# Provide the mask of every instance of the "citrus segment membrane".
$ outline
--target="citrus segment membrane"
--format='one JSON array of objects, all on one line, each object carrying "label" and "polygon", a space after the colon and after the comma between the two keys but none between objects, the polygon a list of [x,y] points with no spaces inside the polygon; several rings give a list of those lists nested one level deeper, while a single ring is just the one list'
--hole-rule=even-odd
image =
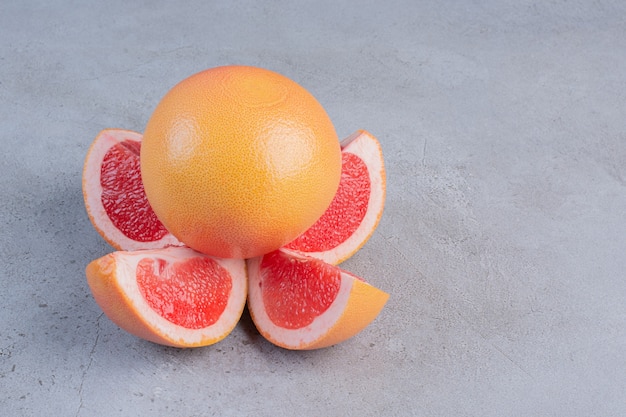
[{"label": "citrus segment membrane", "polygon": [[280,250],[260,257],[247,260],[249,282],[248,307],[255,326],[266,339],[275,344],[284,348],[297,350],[327,347],[343,341],[357,334],[376,318],[382,309],[389,295],[349,273],[315,258],[308,257],[286,250]]},{"label": "citrus segment membrane", "polygon": [[121,328],[136,336],[160,344],[181,347],[205,346],[216,342],[227,336],[239,321],[245,304],[247,292],[246,266],[244,260],[213,258],[184,247],[170,247],[162,249],[114,252],[91,262],[86,269],[87,280],[96,301],[108,317]]},{"label": "citrus segment membrane", "polygon": [[140,172],[139,159],[142,137],[140,133],[119,129],[105,129],[99,133],[88,150],[84,165],[82,184],[86,209],[91,222],[102,237],[117,250],[127,250],[150,249],[182,244],[168,232],[156,216],[146,197]]},{"label": "citrus segment membrane", "polygon": [[354,133],[342,141],[342,170],[339,188],[329,207],[313,226],[285,247],[323,260],[331,264],[337,264],[347,259],[364,245],[377,227],[383,212],[385,197],[385,172],[381,148],[377,139],[367,132],[361,130]]}]

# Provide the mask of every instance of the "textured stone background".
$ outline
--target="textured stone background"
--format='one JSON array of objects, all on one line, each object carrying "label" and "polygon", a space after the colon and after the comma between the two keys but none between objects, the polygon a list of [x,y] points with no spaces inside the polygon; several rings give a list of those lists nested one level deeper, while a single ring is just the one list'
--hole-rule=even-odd
[{"label": "textured stone background", "polygon": [[[551,0],[302,2],[110,1],[104,2],[4,0],[0,4],[0,258],[0,411],[6,416],[295,416],[622,416],[626,414],[626,5],[624,1]],[[233,63],[257,65],[281,72],[306,86],[326,107],[342,137],[362,128],[381,140],[387,163],[388,191],[385,215],[374,237],[344,267],[391,293],[390,301],[378,319],[356,338],[332,348],[311,352],[290,352],[272,346],[259,336],[247,315],[227,339],[211,347],[189,351],[161,347],[127,335],[103,316],[90,294],[83,275],[87,262],[112,250],[92,228],[82,207],[81,170],[87,147],[101,128],[118,127],[142,131],[157,101],[179,80],[208,67]]]}]

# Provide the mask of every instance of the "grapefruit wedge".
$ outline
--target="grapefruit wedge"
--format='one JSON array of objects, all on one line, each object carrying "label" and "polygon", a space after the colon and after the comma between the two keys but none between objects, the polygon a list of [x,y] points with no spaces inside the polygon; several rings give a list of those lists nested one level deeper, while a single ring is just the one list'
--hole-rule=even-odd
[{"label": "grapefruit wedge", "polygon": [[102,237],[117,250],[153,249],[182,244],[166,229],[156,216],[146,197],[141,176],[139,156],[142,138],[140,133],[119,129],[105,129],[99,133],[88,150],[84,165],[82,184],[86,210],[93,225]]},{"label": "grapefruit wedge", "polygon": [[301,255],[287,250],[278,250],[262,256],[248,260],[248,307],[254,323],[260,333],[268,340],[274,344],[287,349],[298,350],[306,350],[327,347],[343,341],[357,334],[376,318],[388,299],[389,295],[344,270],[318,259]]},{"label": "grapefruit wedge", "polygon": [[121,328],[138,337],[160,344],[177,347],[195,347],[209,345],[220,341],[230,333],[239,321],[246,302],[247,289],[246,266],[243,260],[214,258],[185,247],[170,247],[161,249],[134,251],[117,251],[93,261],[86,268],[87,280],[96,301],[108,317]]},{"label": "grapefruit wedge", "polygon": [[360,130],[341,141],[342,153],[342,171],[339,187],[329,207],[313,226],[284,248],[292,250],[317,258],[334,265],[338,264],[349,258],[361,248],[371,236],[379,223],[384,208],[386,185],[384,163],[380,144],[376,138],[368,132]]}]

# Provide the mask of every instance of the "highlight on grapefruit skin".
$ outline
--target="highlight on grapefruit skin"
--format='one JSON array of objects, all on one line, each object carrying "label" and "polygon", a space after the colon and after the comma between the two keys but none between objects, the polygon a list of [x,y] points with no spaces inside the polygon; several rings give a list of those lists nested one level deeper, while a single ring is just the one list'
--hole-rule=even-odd
[{"label": "highlight on grapefruit skin", "polygon": [[158,104],[146,126],[141,149],[141,174],[147,198],[157,216],[169,231],[186,245],[206,254],[227,258],[250,258],[270,252],[290,242],[316,222],[329,206],[338,188],[341,172],[341,148],[332,122],[319,102],[304,88],[286,77],[266,69],[244,66],[224,66],[203,71],[182,81],[171,89]]}]

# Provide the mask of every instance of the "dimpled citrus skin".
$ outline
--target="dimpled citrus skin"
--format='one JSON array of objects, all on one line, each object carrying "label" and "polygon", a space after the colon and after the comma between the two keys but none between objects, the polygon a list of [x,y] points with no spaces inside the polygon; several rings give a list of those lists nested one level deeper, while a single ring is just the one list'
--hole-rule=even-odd
[{"label": "dimpled citrus skin", "polygon": [[156,108],[145,129],[141,152],[141,173],[147,197],[158,218],[173,235],[190,247],[213,256],[232,258],[248,258],[265,254],[286,244],[310,227],[325,212],[337,190],[341,173],[341,149],[335,130],[325,110],[309,92],[292,80],[269,70],[244,66],[226,66],[209,69],[185,79],[168,92]]}]

